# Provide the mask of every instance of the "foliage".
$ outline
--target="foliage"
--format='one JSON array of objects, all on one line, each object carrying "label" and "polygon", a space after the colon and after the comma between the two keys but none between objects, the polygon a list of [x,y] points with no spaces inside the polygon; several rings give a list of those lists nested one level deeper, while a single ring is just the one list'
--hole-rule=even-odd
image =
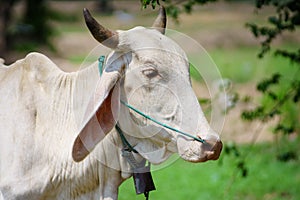
[{"label": "foliage", "polygon": [[13,7],[21,0],[10,0],[3,3],[1,0],[0,6],[4,9],[2,11],[6,13],[6,17],[1,16],[1,19],[5,25],[5,29],[2,33],[0,40],[4,41],[4,43],[8,45],[1,47],[1,51],[13,50],[11,49],[13,48],[21,49],[26,48],[33,48],[40,43],[49,44],[49,38],[53,32],[51,27],[48,22],[49,10],[47,6],[45,0],[24,0],[24,12],[20,15],[13,15]]},{"label": "foliage", "polygon": [[[290,73],[277,72],[273,74],[268,78],[261,81],[257,84],[257,90],[261,92],[263,96],[262,104],[252,110],[247,110],[242,113],[242,118],[249,120],[253,120],[258,119],[264,121],[278,117],[278,122],[274,129],[274,133],[279,133],[288,134],[295,133],[299,134],[300,130],[299,122],[300,88],[300,48],[292,51],[290,50],[277,48],[273,53],[274,56],[279,56],[289,60],[290,64],[287,66],[280,66],[283,68],[289,68]],[[268,18],[268,25],[260,26],[254,23],[247,23],[246,25],[251,31],[255,37],[262,39],[261,44],[261,50],[258,55],[262,59],[266,53],[271,52],[272,43],[277,37],[285,32],[292,32],[296,31],[300,24],[300,2],[296,0],[256,0],[256,8],[261,9],[265,6],[273,6],[276,10],[275,15]]]},{"label": "foliage", "polygon": [[[202,5],[207,3],[210,2],[214,2],[218,0],[161,0],[166,3],[165,4],[168,14],[176,21],[178,22],[178,18],[179,16],[182,12],[191,13],[194,5],[198,4]],[[147,8],[148,5],[151,5],[154,10],[157,5],[160,5],[160,0],[141,0],[143,8]]]},{"label": "foliage", "polygon": [[[9,0],[7,1],[0,1],[0,11],[2,12],[0,16],[0,21],[2,22],[4,29],[0,27],[0,48],[0,53],[5,57],[7,53],[11,50],[24,51],[26,52],[31,51],[36,51],[40,46],[44,46],[48,47],[48,49],[53,51],[55,49],[52,45],[50,41],[55,32],[54,29],[50,22],[54,20],[59,21],[68,21],[68,22],[77,20],[77,17],[62,13],[56,11],[50,8],[47,0]],[[24,2],[24,11],[17,14],[13,14],[14,6],[19,2]]]},{"label": "foliage", "polygon": [[30,37],[33,37],[35,41],[47,41],[49,37],[52,33],[52,30],[48,22],[48,19],[49,11],[46,5],[46,1],[45,0],[39,1],[41,0],[27,0],[26,9],[26,10],[25,14],[23,18],[23,23],[25,27],[26,24],[28,28],[26,32],[26,33],[30,35]]}]

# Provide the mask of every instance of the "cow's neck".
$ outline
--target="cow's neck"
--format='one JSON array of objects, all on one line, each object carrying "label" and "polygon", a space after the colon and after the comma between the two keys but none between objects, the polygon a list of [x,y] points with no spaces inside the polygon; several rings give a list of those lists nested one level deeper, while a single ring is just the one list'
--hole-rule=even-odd
[{"label": "cow's neck", "polygon": [[176,146],[175,141],[172,140],[168,132],[161,128],[154,125],[146,125],[137,117],[132,113],[130,111],[126,106],[122,105],[120,110],[119,123],[120,127],[123,131],[126,138],[131,145],[145,158],[149,161],[155,164],[161,163],[167,159],[172,153],[176,152]]}]

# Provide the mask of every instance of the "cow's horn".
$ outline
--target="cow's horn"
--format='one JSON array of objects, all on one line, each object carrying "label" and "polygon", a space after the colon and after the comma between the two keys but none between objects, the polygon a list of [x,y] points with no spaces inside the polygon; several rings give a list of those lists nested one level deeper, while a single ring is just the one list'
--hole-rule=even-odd
[{"label": "cow's horn", "polygon": [[152,26],[154,28],[161,32],[163,34],[165,34],[165,30],[167,21],[165,8],[162,6],[160,6],[158,17],[157,17]]},{"label": "cow's horn", "polygon": [[85,19],[86,24],[88,28],[92,34],[94,38],[102,44],[110,48],[116,48],[118,44],[118,37],[117,32],[109,30],[98,23],[91,15],[88,9],[84,8],[83,10],[83,14]]}]

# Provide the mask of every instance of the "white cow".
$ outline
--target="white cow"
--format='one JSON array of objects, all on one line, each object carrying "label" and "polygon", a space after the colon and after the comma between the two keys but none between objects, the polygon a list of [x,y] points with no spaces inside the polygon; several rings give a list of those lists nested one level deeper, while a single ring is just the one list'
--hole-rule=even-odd
[{"label": "white cow", "polygon": [[[140,154],[134,153],[135,160],[139,161],[145,158],[150,162],[156,164],[163,162],[172,154],[176,152],[185,160],[193,162],[203,162],[207,160],[218,159],[222,148],[222,144],[218,135],[210,127],[203,114],[190,84],[189,65],[186,55],[176,43],[164,35],[166,20],[165,11],[162,7],[152,29],[136,27],[127,31],[111,31],[98,24],[85,8],[84,13],[87,25],[94,37],[102,44],[113,49],[105,62],[105,68],[101,77],[96,64],[78,72],[68,73],[63,72],[44,55],[36,53],[31,54],[9,66],[0,65],[0,199],[31,199],[117,199],[119,185],[131,176],[131,167],[127,160],[122,155],[121,151],[123,144],[114,127],[117,122],[128,141]],[[119,101],[124,101],[154,118],[172,127],[189,133],[206,141],[202,143],[156,124],[131,110]]]}]

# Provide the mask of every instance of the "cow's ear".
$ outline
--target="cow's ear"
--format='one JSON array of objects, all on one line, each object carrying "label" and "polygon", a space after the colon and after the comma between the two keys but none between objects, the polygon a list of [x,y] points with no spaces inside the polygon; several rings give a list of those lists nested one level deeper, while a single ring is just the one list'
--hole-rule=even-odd
[{"label": "cow's ear", "polygon": [[117,122],[119,113],[120,104],[120,100],[119,81],[122,76],[124,72],[125,64],[121,56],[112,62],[105,68],[93,95],[92,96],[87,107],[87,110],[81,128],[79,128],[80,131],[74,142],[72,152],[72,156],[74,161],[78,162],[83,160],[95,147],[112,129]]}]

